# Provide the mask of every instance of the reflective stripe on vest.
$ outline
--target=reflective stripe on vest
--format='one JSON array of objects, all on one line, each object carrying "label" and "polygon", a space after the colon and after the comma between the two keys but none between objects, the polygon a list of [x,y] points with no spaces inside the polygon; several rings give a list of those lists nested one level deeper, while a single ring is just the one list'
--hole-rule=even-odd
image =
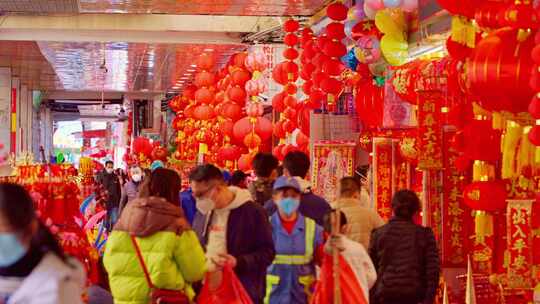
[{"label": "reflective stripe on vest", "polygon": [[276,255],[273,264],[296,265],[305,265],[311,263],[313,258],[314,248],[315,228],[316,226],[314,221],[306,217],[305,220],[305,255]]},{"label": "reflective stripe on vest", "polygon": [[278,285],[280,281],[280,277],[275,275],[270,275],[269,273],[266,277],[266,283],[267,281],[266,289],[266,293],[264,301],[265,304],[269,304],[270,298],[270,296],[272,292],[273,287]]}]

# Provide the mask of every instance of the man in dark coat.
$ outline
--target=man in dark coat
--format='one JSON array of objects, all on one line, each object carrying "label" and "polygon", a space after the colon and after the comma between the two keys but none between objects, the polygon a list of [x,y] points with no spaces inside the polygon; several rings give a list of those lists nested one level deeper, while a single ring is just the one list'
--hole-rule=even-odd
[{"label": "man in dark coat", "polygon": [[392,205],[394,216],[387,224],[374,230],[372,234],[369,249],[370,256],[377,270],[377,282],[371,290],[371,299],[370,303],[381,304],[433,304],[439,281],[440,268],[438,251],[433,231],[429,228],[416,225],[413,221],[413,217],[420,209],[420,202],[416,194],[408,189],[396,192],[392,200]]},{"label": "man in dark coat", "polygon": [[108,231],[111,231],[117,218],[121,196],[121,187],[120,183],[119,178],[114,172],[114,163],[111,161],[107,161],[105,164],[105,168],[97,177],[97,181],[104,187],[107,192],[107,197],[106,206],[107,212],[106,227]]},{"label": "man in dark coat", "polygon": [[193,195],[196,199],[197,212],[193,225],[193,230],[197,233],[206,253],[209,262],[208,269],[211,275],[220,272],[226,264],[232,265],[236,274],[252,300],[256,304],[262,304],[266,293],[266,269],[273,261],[275,252],[269,220],[263,208],[252,201],[249,191],[235,187],[227,187],[220,170],[212,165],[204,165],[196,168],[190,175],[190,182]]}]

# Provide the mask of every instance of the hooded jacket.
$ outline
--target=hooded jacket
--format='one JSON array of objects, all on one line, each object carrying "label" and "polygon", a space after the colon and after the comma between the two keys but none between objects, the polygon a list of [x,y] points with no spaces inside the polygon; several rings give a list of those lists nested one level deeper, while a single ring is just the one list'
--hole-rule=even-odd
[{"label": "hooded jacket", "polygon": [[150,290],[131,240],[131,235],[135,236],[153,284],[157,288],[173,290],[181,290],[192,299],[194,294],[190,283],[200,281],[203,277],[206,270],[204,253],[195,233],[191,230],[179,207],[172,204],[161,198],[149,197],[134,200],[126,206],[107,243],[104,258],[104,264],[109,276],[111,290],[116,304],[149,304],[149,294]]},{"label": "hooded jacket", "polygon": [[237,265],[234,270],[239,279],[255,304],[263,303],[264,298],[266,291],[266,271],[268,266],[271,265],[275,255],[274,243],[272,237],[272,230],[270,226],[269,220],[263,208],[259,205],[252,202],[249,191],[233,187],[228,188],[235,194],[234,200],[225,210],[219,211],[214,211],[204,214],[197,212],[193,226],[199,237],[203,246],[207,247],[209,239],[209,226],[212,224],[214,216],[223,216],[227,213],[225,236],[227,253],[233,256],[237,259]]},{"label": "hooded jacket", "polygon": [[17,279],[4,278],[0,278],[0,295],[5,291],[9,291],[13,286],[18,286],[9,299],[6,304],[82,304],[82,294],[85,281],[85,271],[82,265],[77,261],[73,259],[68,259],[65,263],[53,253],[47,253],[29,275],[21,281]]}]

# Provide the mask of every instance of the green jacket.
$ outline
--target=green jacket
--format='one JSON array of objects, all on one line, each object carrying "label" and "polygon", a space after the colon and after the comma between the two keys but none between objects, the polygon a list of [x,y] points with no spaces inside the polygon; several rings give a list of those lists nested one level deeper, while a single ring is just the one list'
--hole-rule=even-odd
[{"label": "green jacket", "polygon": [[185,222],[181,215],[179,208],[163,200],[152,198],[150,199],[139,199],[128,204],[107,242],[104,258],[104,264],[109,276],[111,290],[116,304],[149,304],[149,288],[131,240],[130,235],[135,235],[153,284],[157,288],[176,290],[182,290],[192,299],[194,294],[190,283],[202,280],[206,270],[204,253],[196,235]]}]

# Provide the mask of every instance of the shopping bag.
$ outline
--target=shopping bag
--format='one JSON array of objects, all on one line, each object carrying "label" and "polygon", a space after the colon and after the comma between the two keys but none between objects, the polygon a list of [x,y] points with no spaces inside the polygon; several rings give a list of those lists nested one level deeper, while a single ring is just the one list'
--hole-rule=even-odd
[{"label": "shopping bag", "polygon": [[211,290],[208,283],[209,278],[209,274],[206,275],[205,283],[198,298],[198,304],[254,304],[234,272],[230,266],[226,266],[223,270],[223,273],[221,283],[217,288]]},{"label": "shopping bag", "polygon": [[[342,304],[367,304],[368,302],[365,296],[353,270],[343,257],[340,254],[339,259],[339,282],[341,301]],[[325,304],[334,303],[334,279],[333,270],[334,272],[333,258],[331,255],[325,254],[321,270],[320,277],[316,284],[314,293],[311,300],[310,304]]]}]

